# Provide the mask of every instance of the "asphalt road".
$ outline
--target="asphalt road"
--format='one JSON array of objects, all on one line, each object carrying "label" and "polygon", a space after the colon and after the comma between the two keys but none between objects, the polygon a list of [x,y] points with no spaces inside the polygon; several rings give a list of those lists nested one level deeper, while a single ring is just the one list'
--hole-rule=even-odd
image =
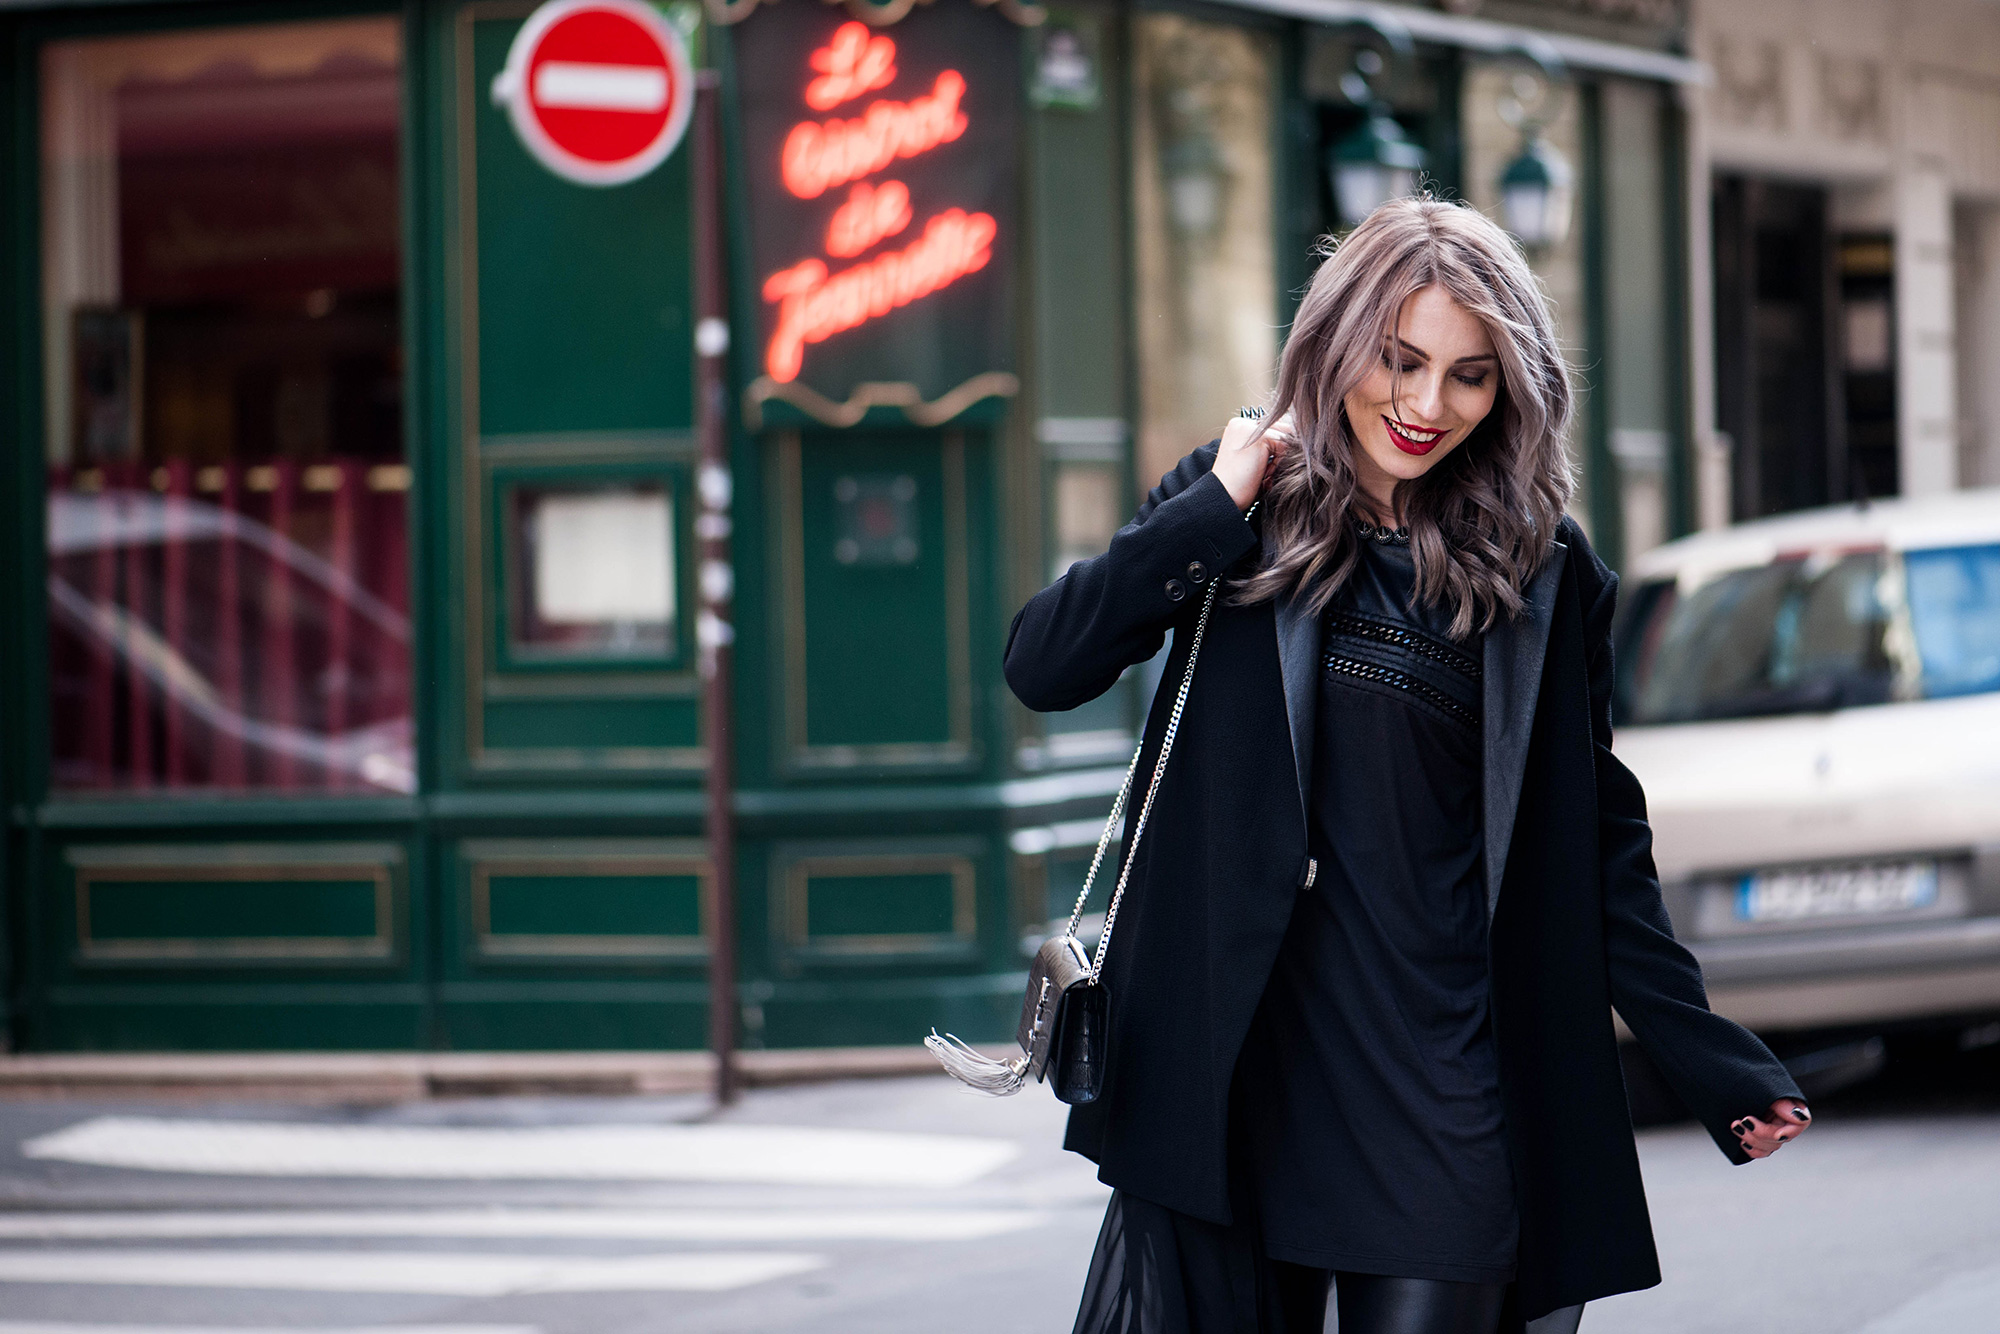
[{"label": "asphalt road", "polygon": [[[1068,1329],[1105,1196],[1087,1165],[1058,1151],[1062,1109],[1041,1089],[1004,1102],[976,1098],[940,1077],[763,1091],[716,1119],[695,1100],[506,1099],[334,1112],[290,1108],[0,1104],[0,1334],[395,1330],[418,1334],[722,1334],[1062,1333]],[[1898,1061],[1870,1084],[1822,1100],[1812,1135],[1767,1163],[1732,1169],[1697,1130],[1671,1126],[1640,1134],[1666,1284],[1592,1305],[1583,1325],[1588,1334],[1841,1334],[1997,1334],[2000,1325],[2000,1049]]]}]

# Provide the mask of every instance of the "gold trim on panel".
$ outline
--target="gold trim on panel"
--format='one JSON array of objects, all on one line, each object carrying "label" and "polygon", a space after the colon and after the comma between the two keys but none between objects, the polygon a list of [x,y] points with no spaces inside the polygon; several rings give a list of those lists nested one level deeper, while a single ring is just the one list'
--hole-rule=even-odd
[{"label": "gold trim on panel", "polygon": [[[468,853],[470,910],[473,952],[478,958],[515,960],[520,958],[703,959],[707,956],[712,868],[704,855],[625,855],[601,853],[553,857],[499,855],[479,856]],[[647,876],[691,876],[696,879],[701,931],[698,935],[610,935],[495,933],[491,928],[491,880],[495,876],[550,875],[608,878]]]},{"label": "gold trim on panel", "polygon": [[787,429],[774,435],[776,462],[770,484],[774,492],[771,512],[776,516],[779,541],[778,588],[773,604],[781,668],[778,684],[784,741],[779,763],[805,746],[806,672],[807,659],[804,602],[801,432]]},{"label": "gold trim on panel", "polygon": [[[216,865],[165,864],[75,865],[74,893],[78,958],[94,962],[302,961],[387,961],[396,957],[394,868],[381,862],[328,865],[232,863]],[[373,887],[374,934],[364,937],[159,937],[106,941],[92,939],[89,895],[94,884],[142,882],[205,882],[250,880],[313,881],[368,881]]]},{"label": "gold trim on panel", "polygon": [[817,745],[809,742],[804,571],[802,440],[798,430],[773,433],[776,461],[770,484],[779,537],[778,589],[772,616],[779,636],[781,672],[777,688],[782,716],[781,766],[792,771],[830,771],[876,766],[930,767],[965,764],[974,758],[970,670],[969,513],[967,506],[963,431],[946,431],[940,440],[945,563],[948,741]]},{"label": "gold trim on panel", "polygon": [[763,429],[763,405],[774,400],[786,403],[823,424],[843,428],[859,425],[872,407],[898,407],[912,424],[928,427],[942,425],[986,397],[1015,397],[1020,391],[1020,379],[1010,372],[987,371],[976,375],[927,404],[918,386],[908,382],[862,382],[855,384],[845,402],[838,402],[798,382],[781,383],[768,376],[759,376],[744,390],[744,418],[749,430]]},{"label": "gold trim on panel", "polygon": [[[537,446],[573,439],[593,449],[556,456],[554,461],[583,463],[630,462],[636,452],[656,452],[663,458],[691,458],[691,431],[586,432],[497,437],[490,456],[481,432],[478,265],[477,114],[484,102],[474,76],[473,26],[477,21],[525,18],[537,8],[538,0],[473,0],[459,6],[454,22],[455,115],[457,192],[457,289],[459,370],[462,567],[457,593],[464,609],[462,722],[467,762],[474,771],[519,773],[601,770],[704,771],[709,763],[705,746],[590,748],[487,747],[483,714],[489,698],[519,699],[535,697],[560,700],[609,694],[599,684],[609,673],[578,674],[599,678],[584,688],[565,674],[540,672],[505,690],[488,691],[487,647],[494,629],[487,606],[487,509],[492,497],[491,468],[524,463]],[[657,690],[659,696],[683,698],[700,694],[692,667],[682,671],[633,673],[624,681],[636,687],[665,674],[679,679],[679,686]]]},{"label": "gold trim on panel", "polygon": [[483,505],[486,480],[480,457],[478,244],[476,108],[481,104],[475,88],[473,27],[478,17],[509,18],[492,4],[461,4],[454,21],[458,260],[460,443],[463,543],[459,594],[464,611],[462,641],[465,669],[462,722],[469,761],[478,768],[484,759],[483,712],[484,643],[487,630],[484,597]]},{"label": "gold trim on panel", "polygon": [[[810,855],[790,861],[782,867],[780,943],[794,955],[856,957],[965,949],[975,946],[977,923],[976,868],[969,854],[912,853],[906,854]],[[810,881],[816,879],[927,875],[942,873],[952,876],[953,922],[951,933],[914,932],[828,937],[812,937],[808,925]]]}]

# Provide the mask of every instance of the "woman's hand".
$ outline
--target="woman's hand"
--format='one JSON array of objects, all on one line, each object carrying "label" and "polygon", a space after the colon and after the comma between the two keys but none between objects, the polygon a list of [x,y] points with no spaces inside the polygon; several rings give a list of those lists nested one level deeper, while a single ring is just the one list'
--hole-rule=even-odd
[{"label": "woman's hand", "polygon": [[1232,418],[1224,428],[1214,470],[1240,510],[1247,511],[1257,498],[1269,474],[1270,465],[1280,451],[1292,444],[1291,417],[1287,412],[1259,436],[1260,420],[1243,417]]},{"label": "woman's hand", "polygon": [[1802,1133],[1810,1125],[1811,1115],[1805,1104],[1795,1099],[1785,1098],[1772,1104],[1767,1118],[1746,1116],[1733,1123],[1731,1128],[1738,1136],[1740,1144],[1746,1154],[1753,1159],[1767,1158],[1786,1142]]}]

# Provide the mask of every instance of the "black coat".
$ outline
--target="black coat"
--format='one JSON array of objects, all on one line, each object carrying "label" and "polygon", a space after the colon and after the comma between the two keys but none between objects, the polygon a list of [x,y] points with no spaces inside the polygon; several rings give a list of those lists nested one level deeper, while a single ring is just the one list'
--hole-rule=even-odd
[{"label": "black coat", "polygon": [[[1696,960],[1674,938],[1660,897],[1641,785],[1610,750],[1611,624],[1617,581],[1567,519],[1551,556],[1530,584],[1525,611],[1484,635],[1483,799],[1493,1025],[1521,1219],[1517,1310],[1524,1317],[1660,1281],[1617,1052],[1613,1007],[1726,1154],[1747,1162],[1727,1125],[1799,1090],[1759,1039],[1709,1010]],[[1112,1021],[1104,1096],[1072,1112],[1066,1146],[1097,1161],[1105,1184],[1201,1219],[1229,1223],[1225,1152],[1230,1078],[1303,881],[1321,623],[1288,599],[1236,607],[1218,599],[1175,747],[1123,902],[1106,966]],[[1009,685],[1031,709],[1067,710],[1098,696],[1177,631],[1139,772],[1149,775],[1208,581],[1252,568],[1260,539],[1213,475],[1213,443],[1168,473],[1104,556],[1080,563],[1029,601],[1013,622],[1004,662]]]}]

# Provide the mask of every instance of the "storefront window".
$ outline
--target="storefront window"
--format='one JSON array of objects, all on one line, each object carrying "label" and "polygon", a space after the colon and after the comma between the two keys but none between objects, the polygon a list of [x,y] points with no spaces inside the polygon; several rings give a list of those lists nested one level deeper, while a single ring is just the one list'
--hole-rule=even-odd
[{"label": "storefront window", "polygon": [[1060,578],[1072,564],[1104,553],[1131,509],[1122,486],[1122,469],[1114,464],[1064,461],[1053,469],[1052,505],[1055,547],[1049,579]]},{"label": "storefront window", "polygon": [[42,234],[53,778],[60,789],[223,788],[412,790],[405,460],[400,351],[399,40],[396,20],[384,18],[220,29],[53,43],[42,53]]},{"label": "storefront window", "polygon": [[1136,299],[1141,401],[1138,480],[1147,489],[1184,454],[1213,438],[1242,405],[1262,400],[1274,386],[1278,339],[1274,147],[1278,44],[1270,34],[1158,12],[1135,18],[1133,50],[1133,199],[1138,287]]}]

